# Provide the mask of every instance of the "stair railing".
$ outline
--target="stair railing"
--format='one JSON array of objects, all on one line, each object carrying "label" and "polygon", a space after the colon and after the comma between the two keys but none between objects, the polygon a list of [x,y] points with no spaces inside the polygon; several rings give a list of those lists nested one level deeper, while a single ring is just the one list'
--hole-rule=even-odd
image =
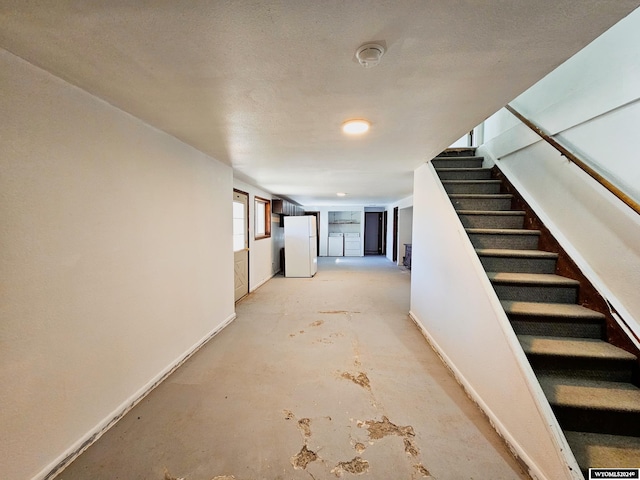
[{"label": "stair railing", "polygon": [[561,144],[552,136],[547,133],[539,126],[524,116],[508,103],[505,108],[549,144],[561,153],[565,157],[581,169],[605,188],[611,193],[637,213],[640,214],[640,204],[633,199],[619,188],[592,168]]},{"label": "stair railing", "polygon": [[[561,155],[565,157],[581,169],[620,200],[640,215],[640,204],[633,199],[607,179],[601,175],[561,144],[557,140],[547,133],[539,126],[527,118],[510,105],[508,104],[504,107],[549,144],[559,151]],[[640,348],[640,337],[635,331],[620,315],[607,298],[603,296],[608,306],[613,317],[616,318],[633,340],[637,347]]]}]

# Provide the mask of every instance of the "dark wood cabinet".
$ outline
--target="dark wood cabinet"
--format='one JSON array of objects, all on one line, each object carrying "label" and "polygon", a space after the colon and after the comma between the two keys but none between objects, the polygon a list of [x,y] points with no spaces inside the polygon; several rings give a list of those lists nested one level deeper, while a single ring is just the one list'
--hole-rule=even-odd
[{"label": "dark wood cabinet", "polygon": [[304,211],[301,207],[283,199],[272,199],[272,213],[276,214],[293,216],[300,215],[304,215]]}]

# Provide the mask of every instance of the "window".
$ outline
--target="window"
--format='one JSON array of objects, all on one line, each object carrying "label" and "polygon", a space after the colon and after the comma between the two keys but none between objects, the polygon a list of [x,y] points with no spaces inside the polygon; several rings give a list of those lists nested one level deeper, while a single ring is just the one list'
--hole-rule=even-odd
[{"label": "window", "polygon": [[246,229],[247,231],[245,213],[246,203],[234,200],[233,205],[233,248],[235,252],[245,249],[247,245],[246,238]]},{"label": "window", "polygon": [[255,207],[254,214],[255,218],[254,233],[255,239],[269,238],[271,235],[271,207],[270,200],[255,196]]}]

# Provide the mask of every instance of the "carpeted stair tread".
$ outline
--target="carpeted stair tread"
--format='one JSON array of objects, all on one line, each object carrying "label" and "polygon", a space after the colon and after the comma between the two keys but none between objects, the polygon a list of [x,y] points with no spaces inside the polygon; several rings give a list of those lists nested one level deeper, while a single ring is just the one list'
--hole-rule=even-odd
[{"label": "carpeted stair tread", "polygon": [[451,147],[446,149],[434,158],[447,158],[461,156],[476,156],[476,147]]},{"label": "carpeted stair tread", "polygon": [[518,235],[539,236],[541,232],[539,230],[523,229],[498,229],[476,228],[465,228],[466,232],[469,234],[499,235]]},{"label": "carpeted stair tread", "polygon": [[501,184],[501,180],[490,180],[492,179],[485,180],[477,179],[479,180],[464,179],[459,180],[442,180],[441,183],[446,185],[447,184],[462,184],[466,185],[481,184],[488,184],[497,185]]},{"label": "carpeted stair tread", "polygon": [[526,335],[517,335],[525,354],[559,356],[557,357],[591,358],[634,361],[636,357],[630,353],[599,339],[587,339],[564,337],[557,337]]},{"label": "carpeted stair tread", "polygon": [[443,167],[435,164],[434,167],[438,176],[442,180],[491,180],[491,168],[483,168],[479,166],[462,166],[452,165]]},{"label": "carpeted stair tread", "polygon": [[579,281],[553,274],[518,273],[518,272],[487,272],[487,276],[492,283],[522,285],[535,285],[573,287],[579,287]]},{"label": "carpeted stair tread", "polygon": [[442,160],[446,161],[453,160],[484,160],[484,157],[480,156],[470,155],[458,155],[446,156],[442,155],[444,156],[437,156],[432,159],[435,160]]},{"label": "carpeted stair tread", "polygon": [[525,217],[525,211],[509,210],[497,210],[499,211],[493,210],[457,210],[457,215],[479,215],[502,216],[520,216]]},{"label": "carpeted stair tread", "polygon": [[478,168],[482,167],[483,157],[471,156],[457,156],[453,157],[436,157],[431,160],[433,167],[437,169],[441,167],[449,167],[472,168]]},{"label": "carpeted stair tread", "polygon": [[458,198],[481,199],[510,199],[514,197],[510,194],[471,194],[466,193],[462,194],[449,194],[449,197],[453,199]]},{"label": "carpeted stair tread", "polygon": [[479,256],[496,257],[507,257],[530,258],[544,258],[557,259],[558,255],[557,253],[538,250],[523,250],[501,249],[477,248],[476,252]]},{"label": "carpeted stair tread", "polygon": [[579,378],[573,378],[555,375],[539,375],[538,380],[550,404],[556,406],[595,410],[610,410],[626,412],[640,415],[640,389],[631,383],[617,382]]},{"label": "carpeted stair tread", "polygon": [[[476,172],[482,171],[485,172],[490,172],[492,168],[478,167],[442,167],[438,166],[435,171],[441,172],[439,171],[451,172],[469,172],[467,171]],[[453,157],[454,159],[457,157]]]},{"label": "carpeted stair tread", "polygon": [[568,318],[582,320],[602,320],[605,318],[603,314],[576,304],[549,303],[537,302],[530,302],[501,300],[501,303],[507,315],[512,315],[538,317],[555,317]]},{"label": "carpeted stair tread", "polygon": [[582,469],[593,468],[640,468],[640,438],[636,437],[571,431],[565,431],[565,436],[578,463]]},{"label": "carpeted stair tread", "polygon": [[436,167],[436,171],[438,174],[443,173],[482,173],[491,174],[491,169],[482,167]]}]

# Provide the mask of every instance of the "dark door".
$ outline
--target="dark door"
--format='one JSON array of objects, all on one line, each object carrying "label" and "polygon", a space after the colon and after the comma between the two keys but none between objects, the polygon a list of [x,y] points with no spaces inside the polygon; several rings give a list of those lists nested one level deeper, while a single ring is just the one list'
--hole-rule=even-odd
[{"label": "dark door", "polygon": [[395,207],[393,211],[393,253],[392,258],[394,262],[397,262],[398,256],[398,207]]},{"label": "dark door", "polygon": [[364,239],[365,255],[378,255],[382,254],[382,212],[365,212],[365,237]]},{"label": "dark door", "polygon": [[382,239],[382,254],[386,256],[387,252],[387,232],[388,216],[388,212],[385,210],[383,213],[383,218]]}]

